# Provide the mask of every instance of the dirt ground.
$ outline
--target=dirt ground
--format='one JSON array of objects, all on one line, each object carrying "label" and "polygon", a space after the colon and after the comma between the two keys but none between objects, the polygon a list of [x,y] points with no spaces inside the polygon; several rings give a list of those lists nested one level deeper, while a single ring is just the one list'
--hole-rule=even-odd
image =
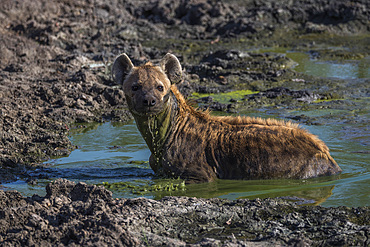
[{"label": "dirt ground", "polygon": [[[160,0],[156,1],[79,0],[49,1],[44,0],[26,1],[2,0],[0,14],[0,184],[21,179],[29,179],[28,171],[54,156],[68,155],[74,148],[66,135],[74,122],[105,121],[126,121],[132,117],[126,108],[123,92],[110,78],[110,64],[119,53],[126,52],[136,64],[160,58],[168,52],[174,52],[183,63],[186,78],[180,90],[186,95],[196,92],[201,93],[214,93],[242,88],[261,91],[260,95],[251,97],[249,107],[258,107],[261,96],[267,101],[277,95],[285,94],[295,98],[329,98],[344,94],[369,94],[369,81],[354,86],[330,84],[339,92],[321,91],[316,95],[301,91],[312,85],[287,83],[295,74],[288,58],[274,54],[251,54],[247,56],[238,49],[239,45],[254,47],[275,46],[309,49],[317,42],[348,47],[348,53],[314,53],[321,56],[364,57],[369,55],[370,1],[281,0],[249,1]],[[350,209],[346,208],[327,209],[319,207],[298,207],[282,200],[240,201],[235,202],[186,198],[165,198],[159,201],[143,199],[129,200],[113,200],[109,191],[102,188],[58,180],[56,184],[47,186],[47,197],[24,198],[17,192],[0,192],[0,244],[6,246],[70,245],[75,246],[98,245],[178,245],[195,244],[199,246],[238,245],[294,245],[298,246],[327,245],[338,246],[369,245],[369,208]],[[238,104],[222,104],[202,99],[206,106],[214,110],[234,112]],[[355,43],[345,37],[360,37]],[[291,89],[278,89],[283,86]]]},{"label": "dirt ground", "polygon": [[58,179],[46,187],[47,193],[45,197],[34,196],[30,198],[23,198],[19,192],[0,191],[0,243],[4,246],[160,246],[349,246],[369,246],[369,229],[370,211],[368,207],[362,208],[325,208],[318,206],[297,206],[286,201],[275,199],[230,201],[218,199],[202,199],[182,197],[166,197],[158,201],[144,198],[130,199],[113,199],[110,192],[102,186],[89,185]]}]

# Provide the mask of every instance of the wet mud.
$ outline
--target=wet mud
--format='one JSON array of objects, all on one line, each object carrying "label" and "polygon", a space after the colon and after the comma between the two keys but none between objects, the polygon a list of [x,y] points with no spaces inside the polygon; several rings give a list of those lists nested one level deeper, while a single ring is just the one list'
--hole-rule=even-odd
[{"label": "wet mud", "polygon": [[234,201],[216,199],[203,199],[183,197],[166,197],[158,201],[144,198],[128,199],[114,199],[111,192],[101,187],[59,179],[47,185],[45,198],[35,195],[30,198],[24,198],[18,191],[0,191],[1,214],[0,239],[2,246],[111,246],[162,246],[287,246],[369,246],[369,207],[349,208],[345,207],[325,208],[318,206],[298,206],[291,202],[279,199],[250,200],[242,199]]},{"label": "wet mud", "polygon": [[[363,1],[254,1],[177,1],[173,0],[145,1],[18,1],[4,0],[0,13],[0,184],[20,179],[34,181],[30,171],[43,167],[42,162],[54,157],[67,155],[75,148],[66,135],[75,122],[127,121],[132,118],[126,107],[123,92],[110,78],[110,66],[115,57],[122,52],[129,54],[135,64],[160,58],[169,51],[176,54],[183,64],[185,77],[180,90],[191,99],[193,93],[210,94],[209,98],[196,99],[201,108],[208,108],[225,113],[238,113],[261,108],[279,112],[280,116],[300,123],[317,125],[333,122],[358,124],[357,130],[365,134],[369,105],[369,81],[366,66],[362,77],[349,79],[316,77],[294,71],[296,64],[289,56],[273,51],[263,51],[258,49],[275,47],[307,53],[313,59],[325,59],[331,61],[353,60],[355,64],[369,56],[370,44],[369,1]],[[107,245],[184,245],[188,243],[200,245],[250,245],[254,244],[301,245],[369,245],[369,208],[350,209],[346,208],[297,207],[285,201],[272,199],[257,201],[222,201],[218,199],[165,198],[159,201],[144,199],[130,200],[126,199],[114,200],[106,189],[63,181],[48,185],[46,197],[23,198],[18,192],[0,191],[0,240],[5,246],[42,245],[92,245],[96,242]],[[349,112],[347,114],[328,114],[323,117],[291,114],[293,110],[330,109]],[[232,92],[237,90],[251,90],[242,97],[232,98],[225,102],[212,98],[212,94]]]}]

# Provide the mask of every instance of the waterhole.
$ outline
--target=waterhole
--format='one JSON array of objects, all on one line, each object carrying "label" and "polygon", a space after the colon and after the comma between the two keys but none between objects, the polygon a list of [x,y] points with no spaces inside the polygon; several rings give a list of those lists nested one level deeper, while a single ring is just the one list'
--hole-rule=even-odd
[{"label": "waterhole", "polygon": [[[31,196],[35,194],[44,195],[46,183],[57,178],[65,178],[77,182],[81,181],[90,184],[103,185],[112,191],[114,197],[145,197],[157,199],[170,195],[179,196],[191,196],[208,198],[215,197],[230,199],[280,197],[297,201],[302,204],[319,204],[325,206],[348,206],[353,207],[370,205],[370,151],[369,146],[370,142],[368,98],[357,101],[364,106],[361,110],[351,111],[335,110],[324,107],[301,110],[257,109],[241,113],[251,116],[283,118],[303,115],[315,119],[320,119],[320,125],[301,125],[324,141],[330,149],[333,157],[343,170],[342,175],[303,180],[252,180],[246,181],[220,180],[210,183],[190,185],[185,185],[181,179],[168,180],[157,178],[151,169],[148,162],[150,153],[134,122],[124,124],[111,122],[75,125],[70,132],[70,139],[78,148],[67,157],[63,157],[47,161],[45,168],[33,171],[33,175],[39,178],[36,183],[32,185],[20,180],[16,182],[2,185],[6,189],[16,189],[26,196]],[[335,77],[344,79],[363,78],[369,78],[370,72],[367,58],[357,61],[341,62],[323,61],[311,59],[307,53],[287,52],[288,56],[297,62],[295,69],[299,72],[321,77]],[[229,95],[221,95],[219,97],[229,97]],[[356,115],[355,120],[351,117]]]}]

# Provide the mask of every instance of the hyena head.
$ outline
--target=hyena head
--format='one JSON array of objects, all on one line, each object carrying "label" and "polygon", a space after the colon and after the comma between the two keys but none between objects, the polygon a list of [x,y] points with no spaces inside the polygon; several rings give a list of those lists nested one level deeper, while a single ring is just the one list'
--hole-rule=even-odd
[{"label": "hyena head", "polygon": [[135,67],[129,58],[126,54],[122,54],[117,57],[112,68],[112,76],[117,83],[122,86],[130,111],[135,114],[141,116],[149,116],[156,115],[164,110],[169,99],[171,90],[171,84],[178,83],[181,81],[182,68],[178,60],[174,55],[168,53],[160,62],[159,66],[155,66],[150,63]]}]

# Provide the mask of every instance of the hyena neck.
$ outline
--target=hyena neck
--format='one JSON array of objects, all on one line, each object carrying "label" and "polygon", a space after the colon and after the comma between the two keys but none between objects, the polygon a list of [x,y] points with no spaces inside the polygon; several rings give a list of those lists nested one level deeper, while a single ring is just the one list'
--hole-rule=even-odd
[{"label": "hyena neck", "polygon": [[165,109],[157,115],[149,116],[141,116],[133,114],[138,128],[147,144],[152,154],[157,158],[161,157],[163,147],[169,135],[177,113],[177,100],[171,91],[170,96],[166,105]]}]

